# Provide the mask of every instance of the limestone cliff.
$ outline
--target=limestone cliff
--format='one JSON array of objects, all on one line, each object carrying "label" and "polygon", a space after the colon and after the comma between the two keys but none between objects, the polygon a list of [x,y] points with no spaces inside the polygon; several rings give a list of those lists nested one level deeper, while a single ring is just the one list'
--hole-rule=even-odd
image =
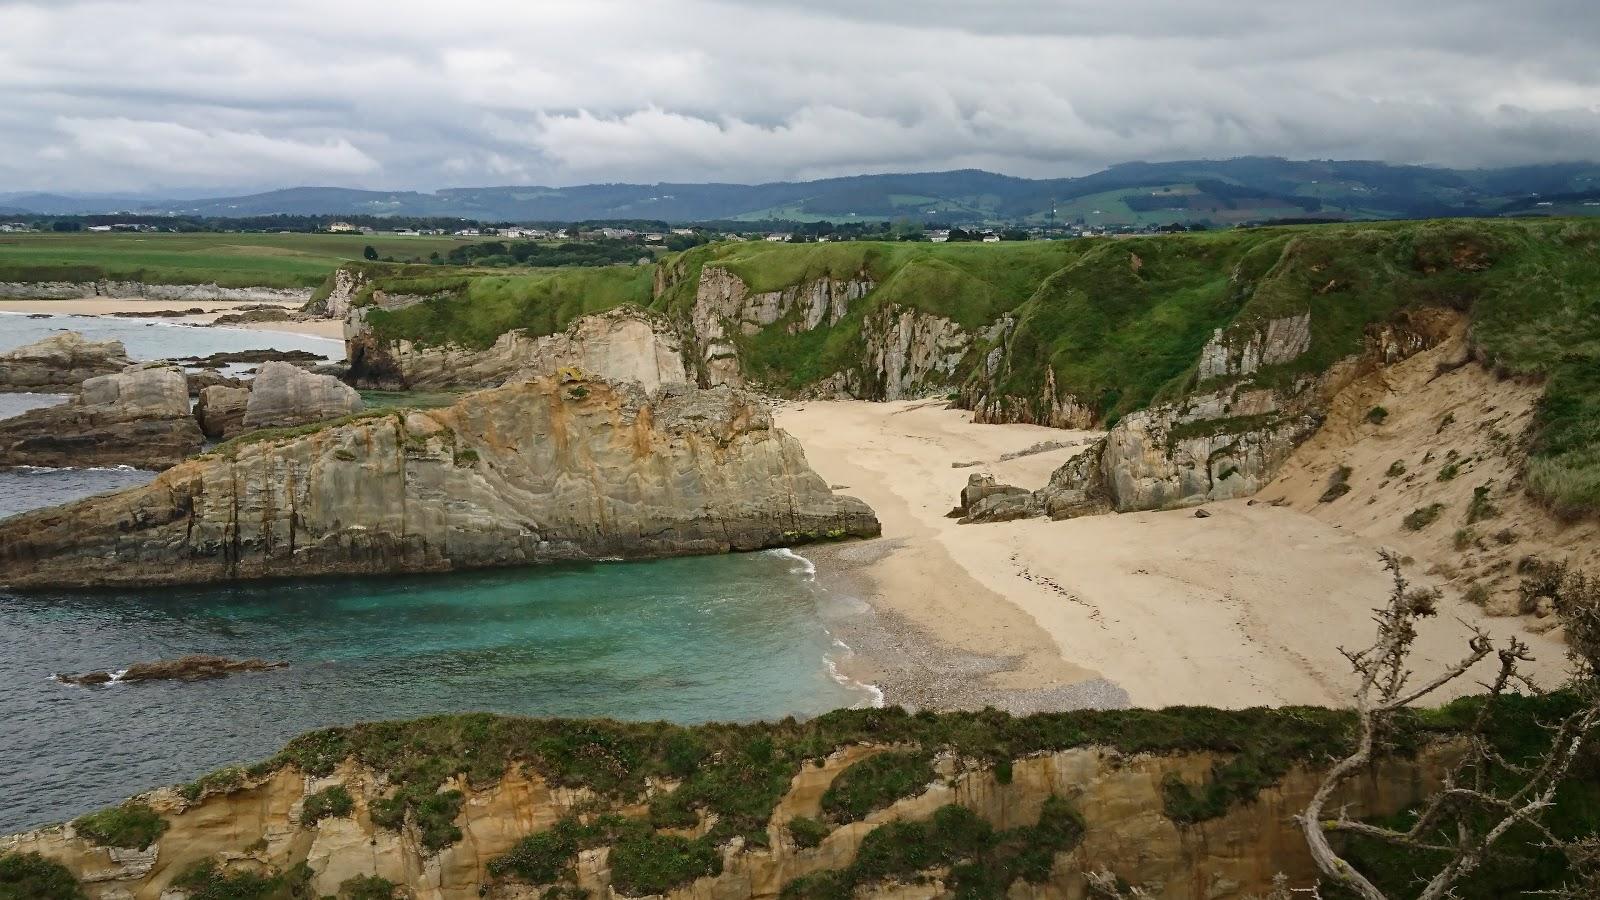
[{"label": "limestone cliff", "polygon": [[[600,379],[637,382],[650,391],[662,385],[689,381],[679,337],[666,320],[629,306],[576,319],[563,333],[536,336],[518,328],[500,335],[488,348],[476,349],[452,343],[424,344],[406,340],[382,341],[365,325],[365,308],[358,307],[352,312],[347,331],[353,378],[360,384],[399,389],[431,390],[496,386],[512,378],[551,374],[564,369],[576,369]],[[401,308],[392,300],[385,300],[389,308]]]},{"label": "limestone cliff", "polygon": [[[891,734],[910,735],[892,711],[830,714],[825,728],[799,750],[794,724],[727,730],[470,717],[471,751],[431,744],[454,726],[448,719],[363,726],[308,735],[267,765],[219,772],[184,788],[153,791],[124,809],[160,823],[149,846],[101,846],[108,837],[83,821],[0,839],[0,852],[37,853],[66,867],[94,900],[186,900],[218,872],[295,873],[313,896],[333,895],[355,878],[379,879],[413,900],[530,900],[561,884],[600,898],[649,894],[679,900],[770,900],[808,879],[840,877],[872,843],[879,870],[855,874],[857,898],[1085,898],[1085,873],[1107,869],[1167,900],[1236,900],[1265,893],[1277,872],[1299,887],[1311,883],[1315,872],[1292,817],[1318,786],[1320,764],[1272,760],[1273,776],[1201,815],[1172,806],[1176,794],[1232,771],[1238,755],[1223,751],[1137,752],[1092,742],[985,760],[936,744],[862,740],[857,720],[878,716]],[[905,830],[959,819],[1044,852],[1042,865],[977,894],[947,865],[896,870],[884,846],[917,838]],[[1383,763],[1341,799],[1362,816],[1398,814],[1436,788],[1453,752],[1446,742]],[[909,787],[844,812],[836,786],[872,764],[921,768]],[[1269,729],[1297,728],[1325,736],[1337,713],[1219,714],[1262,719]],[[674,776],[643,774],[662,745],[701,760]],[[707,786],[752,766],[769,775],[729,796],[706,796]],[[1146,713],[1148,721],[1182,727],[1182,711]],[[1059,716],[1016,721],[1048,735]],[[745,760],[740,742],[760,744],[766,756]],[[712,809],[741,809],[737,829]],[[1057,818],[1054,833],[1033,829],[1049,814]],[[370,740],[385,747],[368,760],[361,745]],[[436,774],[414,783],[425,761]],[[1321,756],[1314,740],[1298,751]]]},{"label": "limestone cliff", "polygon": [[[1302,315],[1216,332],[1203,350],[1197,368],[1198,389],[1184,397],[1125,415],[1099,442],[1061,467],[1034,496],[1030,512],[1062,518],[1110,510],[1127,511],[1188,506],[1254,494],[1272,479],[1300,443],[1316,433],[1333,398],[1351,381],[1438,344],[1461,325],[1460,315],[1444,310],[1420,310],[1368,331],[1364,351],[1321,371],[1306,371],[1287,386],[1265,385],[1248,378],[1264,366],[1291,363],[1310,345],[1308,318]],[[967,521],[990,521],[1019,517],[1017,499],[979,503],[967,512]]]},{"label": "limestone cliff", "polygon": [[690,315],[690,322],[704,383],[742,386],[746,379],[739,355],[737,337],[749,338],[783,321],[788,334],[797,334],[836,324],[849,312],[851,304],[863,298],[876,285],[864,274],[848,279],[820,278],[774,291],[752,292],[743,279],[724,267],[707,265],[701,270]]},{"label": "limestone cliff", "polygon": [[826,537],[876,535],[879,523],[863,502],[835,495],[809,467],[797,441],[774,427],[769,413],[754,397],[726,388],[704,391],[669,386],[656,391],[575,378],[542,377],[465,397],[448,409],[373,414],[313,431],[248,435],[170,470],[148,485],[0,522],[0,582],[16,587],[164,584],[335,573],[433,571],[566,560],[710,553],[786,545]]},{"label": "limestone cliff", "polygon": [[204,439],[195,420],[190,414],[187,381],[181,368],[134,368],[125,373],[85,379],[78,394],[65,404],[31,410],[13,418],[0,420],[0,466],[82,467],[126,465],[160,470],[174,465],[200,450]]}]

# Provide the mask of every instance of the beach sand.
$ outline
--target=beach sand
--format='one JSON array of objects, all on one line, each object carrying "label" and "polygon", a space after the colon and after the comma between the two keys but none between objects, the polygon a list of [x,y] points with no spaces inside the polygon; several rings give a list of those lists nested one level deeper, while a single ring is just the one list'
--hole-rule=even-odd
[{"label": "beach sand", "polygon": [[[205,310],[203,314],[170,317],[161,317],[158,321],[209,325],[220,315],[233,311],[242,306],[265,305],[281,305],[286,309],[297,308],[288,304],[266,304],[248,301],[180,301],[96,297],[66,300],[0,300],[0,312],[35,313],[88,316],[107,316],[122,312],[147,312],[161,310],[186,310],[197,308]],[[316,319],[305,321],[288,321],[233,324],[226,327],[273,332],[286,332],[343,340],[343,322],[336,319]]]},{"label": "beach sand", "polygon": [[[805,550],[819,564],[819,578],[836,593],[859,596],[867,605],[837,629],[859,655],[847,665],[853,676],[879,684],[890,702],[938,709],[992,705],[1017,711],[1078,706],[1203,704],[1223,707],[1347,703],[1353,680],[1339,646],[1364,646],[1372,637],[1371,609],[1383,603],[1390,585],[1373,542],[1294,510],[1240,500],[1209,505],[1210,518],[1196,518],[1193,510],[1111,514],[1058,522],[1043,519],[965,526],[946,516],[970,474],[989,471],[1003,481],[1034,489],[1083,445],[1001,462],[999,456],[1048,440],[1086,441],[1095,435],[1022,425],[974,425],[968,412],[948,409],[943,401],[900,402],[819,401],[784,404],[777,422],[801,441],[813,466],[827,480],[871,504],[882,522],[885,536],[874,541]],[[1554,684],[1566,669],[1560,640],[1525,632],[1519,620],[1486,618],[1478,609],[1447,596],[1440,616],[1425,623],[1412,664],[1420,673],[1465,654],[1468,621],[1500,636],[1515,634],[1532,644],[1539,661],[1530,669],[1543,683]],[[952,462],[981,461],[978,467],[952,468]],[[1428,563],[1418,559],[1412,569],[1420,578]]]}]

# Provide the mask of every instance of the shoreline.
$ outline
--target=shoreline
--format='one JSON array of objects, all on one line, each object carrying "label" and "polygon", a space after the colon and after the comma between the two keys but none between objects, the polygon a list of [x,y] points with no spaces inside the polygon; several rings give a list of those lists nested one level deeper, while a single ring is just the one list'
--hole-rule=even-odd
[{"label": "shoreline", "polygon": [[[298,310],[295,304],[228,300],[174,301],[128,298],[93,297],[68,300],[32,300],[0,299],[0,313],[103,318],[132,322],[140,321],[174,325],[227,328],[310,337],[343,342],[343,321],[335,319],[234,323],[218,326],[214,324],[217,318],[243,307],[275,306],[288,310]],[[195,308],[206,310],[200,314],[177,316],[120,316],[115,313],[161,310],[186,310]]]},{"label": "shoreline", "polygon": [[[777,403],[776,423],[800,441],[813,468],[841,492],[863,498],[880,517],[884,536],[859,542],[801,548],[818,566],[817,580],[831,595],[858,598],[861,609],[833,612],[830,625],[854,651],[847,668],[855,679],[880,685],[888,703],[942,710],[993,706],[1015,712],[1095,706],[1346,706],[1355,683],[1339,646],[1362,646],[1371,636],[1370,610],[1386,598],[1391,583],[1377,560],[1378,543],[1299,511],[1241,499],[1206,505],[1207,519],[1188,509],[964,525],[945,517],[970,473],[993,473],[999,481],[1034,489],[1087,443],[1006,460],[1000,458],[1043,441],[1090,441],[1097,435],[1024,425],[979,425],[941,401],[814,401]],[[1529,632],[1517,618],[1497,618],[1449,596],[1418,640],[1412,664],[1420,672],[1457,661],[1474,625],[1501,639],[1513,634],[1530,644],[1538,660],[1527,671],[1547,686],[1559,683],[1565,672],[1565,645],[1557,637]],[[1419,559],[1407,574],[1424,586],[1430,560]]]}]

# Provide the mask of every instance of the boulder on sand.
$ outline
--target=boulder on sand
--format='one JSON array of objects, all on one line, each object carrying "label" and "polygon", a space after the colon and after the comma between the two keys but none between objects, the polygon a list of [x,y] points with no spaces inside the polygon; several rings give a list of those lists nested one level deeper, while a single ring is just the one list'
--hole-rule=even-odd
[{"label": "boulder on sand", "polygon": [[280,427],[291,427],[348,416],[363,410],[364,405],[358,392],[331,376],[313,374],[286,362],[270,361],[261,366],[252,385],[242,421],[244,430]]},{"label": "boulder on sand", "polygon": [[159,469],[170,467],[198,451],[204,443],[201,431],[190,413],[186,378],[177,368],[146,368],[84,380],[79,394],[68,403],[28,411],[22,415],[0,421],[0,466],[76,467],[122,465]]},{"label": "boulder on sand", "polygon": [[0,392],[64,393],[74,391],[85,379],[118,373],[131,364],[122,342],[113,340],[100,342],[88,340],[78,333],[69,331],[49,336],[33,343],[0,354]]}]

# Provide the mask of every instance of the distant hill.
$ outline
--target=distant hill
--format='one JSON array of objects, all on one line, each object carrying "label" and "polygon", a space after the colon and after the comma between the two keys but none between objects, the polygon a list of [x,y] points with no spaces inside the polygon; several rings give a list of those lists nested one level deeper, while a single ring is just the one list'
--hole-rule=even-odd
[{"label": "distant hill", "polygon": [[569,187],[509,186],[446,189],[434,192],[360,190],[334,187],[299,187],[243,196],[181,201],[137,201],[124,197],[65,197],[45,194],[0,195],[0,204],[44,215],[133,212],[232,217],[279,214],[437,216],[519,222],[642,219],[681,222],[713,221],[899,219],[968,223],[1157,224],[1204,221],[1219,224],[1310,216],[1349,219],[1417,218],[1484,215],[1600,213],[1600,164],[1584,162],[1474,170],[1394,165],[1370,161],[1295,161],[1270,157],[1243,157],[1234,159],[1120,164],[1087,176],[1056,179],[1026,179],[973,170],[932,173],[865,175],[811,181],[758,184],[594,184]]}]

